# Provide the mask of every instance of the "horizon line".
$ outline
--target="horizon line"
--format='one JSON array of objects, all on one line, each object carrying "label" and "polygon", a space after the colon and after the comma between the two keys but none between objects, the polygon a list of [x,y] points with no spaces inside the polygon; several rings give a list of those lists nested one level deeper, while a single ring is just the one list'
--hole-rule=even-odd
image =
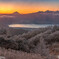
[{"label": "horizon line", "polygon": [[40,11],[33,12],[25,13],[21,13],[18,11],[17,11],[10,13],[0,13],[1,14],[12,14],[16,12],[20,14],[28,14],[40,12],[44,12],[43,13],[47,11],[51,11],[54,12],[59,11],[59,10],[53,11],[55,10],[50,10],[42,11],[44,10]]}]

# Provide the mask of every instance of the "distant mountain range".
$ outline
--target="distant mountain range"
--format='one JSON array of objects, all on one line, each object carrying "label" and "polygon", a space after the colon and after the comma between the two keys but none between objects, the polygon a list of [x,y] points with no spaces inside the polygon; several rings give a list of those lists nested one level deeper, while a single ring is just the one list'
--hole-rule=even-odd
[{"label": "distant mountain range", "polygon": [[59,24],[59,11],[50,11],[48,10],[44,12],[42,11],[40,11],[35,13],[25,14],[20,14],[17,12],[15,12],[11,14],[0,14],[0,24],[4,25],[15,24]]}]

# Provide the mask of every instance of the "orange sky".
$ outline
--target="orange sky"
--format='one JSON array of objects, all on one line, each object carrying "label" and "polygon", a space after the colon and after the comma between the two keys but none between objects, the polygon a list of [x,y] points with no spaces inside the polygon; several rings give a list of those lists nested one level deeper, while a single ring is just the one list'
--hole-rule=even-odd
[{"label": "orange sky", "polygon": [[41,2],[43,3],[39,2],[35,3],[26,3],[22,2],[20,3],[0,3],[0,13],[4,13],[2,14],[6,13],[9,14],[7,13],[12,13],[16,11],[17,11],[22,14],[33,13],[33,12],[42,11],[50,10],[54,11],[59,10],[59,4],[57,3],[58,4],[52,3]]}]

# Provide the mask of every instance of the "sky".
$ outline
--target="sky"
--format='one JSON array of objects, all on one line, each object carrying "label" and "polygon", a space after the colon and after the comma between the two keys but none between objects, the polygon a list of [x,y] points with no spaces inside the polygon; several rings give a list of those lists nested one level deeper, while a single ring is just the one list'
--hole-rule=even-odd
[{"label": "sky", "polygon": [[5,13],[10,14],[8,13],[12,13],[16,11],[17,11],[21,14],[33,13],[36,12],[40,11],[44,11],[48,10],[55,11],[59,10],[59,0],[0,0],[0,13],[4,14]]}]

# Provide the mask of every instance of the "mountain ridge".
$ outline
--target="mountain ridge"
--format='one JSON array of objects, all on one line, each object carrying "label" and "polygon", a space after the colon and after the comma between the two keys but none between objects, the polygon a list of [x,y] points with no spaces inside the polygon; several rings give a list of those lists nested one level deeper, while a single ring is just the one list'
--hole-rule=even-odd
[{"label": "mountain ridge", "polygon": [[21,14],[16,11],[17,12],[15,12],[11,14],[4,14],[0,15],[0,24],[6,25],[13,24],[59,24],[59,11],[46,11],[44,12],[40,11],[35,13],[25,14]]},{"label": "mountain ridge", "polygon": [[[39,11],[31,13],[26,13],[29,14],[40,13],[59,13],[59,10],[55,11],[45,10],[47,11]],[[14,12],[10,14],[21,14],[17,11]],[[4,14],[7,15],[9,14]],[[3,15],[2,13],[1,15]],[[24,15],[23,13],[22,15]]]}]

